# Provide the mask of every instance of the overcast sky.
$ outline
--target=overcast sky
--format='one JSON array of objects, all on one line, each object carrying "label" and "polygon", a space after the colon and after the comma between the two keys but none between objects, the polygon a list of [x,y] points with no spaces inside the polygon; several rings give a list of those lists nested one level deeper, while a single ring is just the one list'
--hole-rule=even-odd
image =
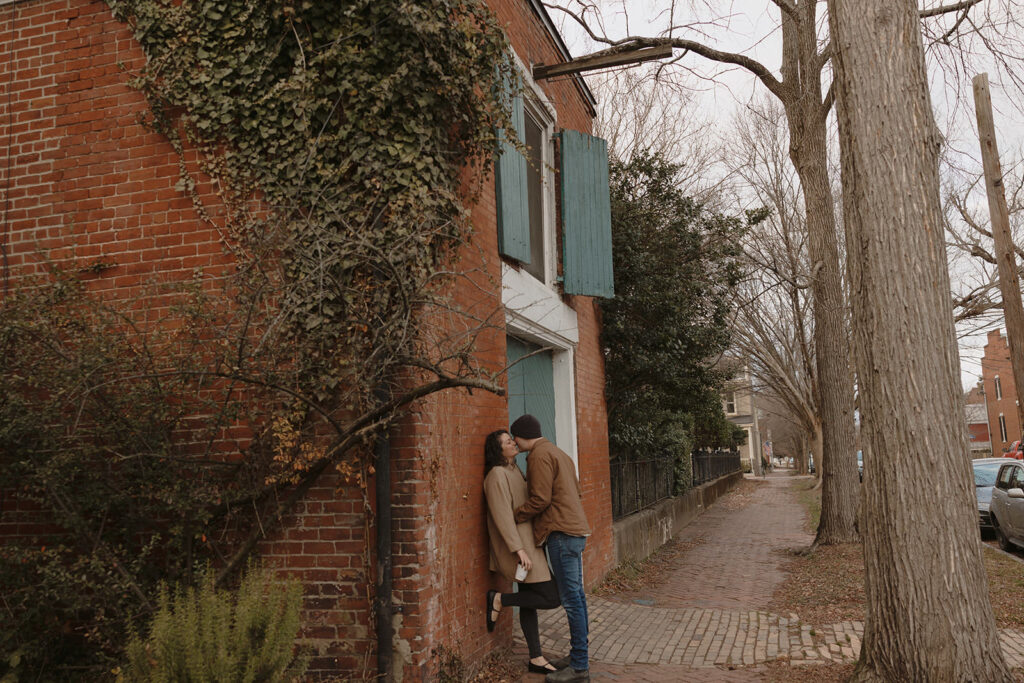
[{"label": "overcast sky", "polygon": [[[616,0],[602,2],[602,24],[608,37],[619,38],[629,35],[660,35],[670,25],[677,26],[674,35],[700,41],[719,50],[741,53],[756,59],[778,75],[781,49],[778,9],[767,0],[704,3],[698,0],[678,3],[675,17],[665,8],[667,3],[648,0]],[[932,63],[932,98],[940,128],[947,132],[949,145],[959,166],[979,173],[978,146],[969,79],[975,72],[989,71],[992,84],[998,143],[1005,168],[1013,159],[1019,158],[1024,128],[1024,115],[1019,96],[1008,97],[1001,86],[995,67],[982,59],[973,59],[968,70],[965,91],[957,91],[938,67]],[[763,97],[766,91],[747,70],[716,65],[695,55],[687,55],[679,65],[694,72],[687,82],[691,86],[700,110],[717,124],[720,134],[727,134],[729,123],[740,108],[753,97]],[[961,379],[965,389],[973,386],[979,375],[986,329],[961,338]],[[549,9],[551,16],[560,29],[573,57],[604,48],[591,40],[572,19],[556,9]],[[971,273],[959,269],[970,268],[969,264],[953,268],[954,291],[960,279],[966,281]],[[987,217],[987,204],[982,190],[973,199]],[[573,0],[560,0],[564,6],[573,8]],[[706,6],[714,4],[714,15]],[[595,88],[597,97],[601,98],[600,88]]]}]

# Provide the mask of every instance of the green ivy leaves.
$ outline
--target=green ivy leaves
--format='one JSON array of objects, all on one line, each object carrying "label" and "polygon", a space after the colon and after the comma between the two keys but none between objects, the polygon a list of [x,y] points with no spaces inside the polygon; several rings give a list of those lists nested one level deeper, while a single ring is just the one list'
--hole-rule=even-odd
[{"label": "green ivy leaves", "polygon": [[[468,233],[460,175],[470,163],[490,163],[497,129],[508,127],[507,113],[499,99],[501,73],[509,70],[506,40],[482,0],[356,0],[339,4],[273,0],[264,3],[218,0],[178,3],[161,0],[108,0],[117,17],[132,24],[149,61],[134,81],[151,103],[154,125],[183,151],[190,146],[200,151],[199,170],[215,179],[231,218],[228,228],[244,258],[264,259],[270,244],[290,285],[276,304],[288,319],[287,327],[318,350],[298,359],[311,386],[323,386],[325,377],[381,354],[353,329],[376,328],[371,344],[396,349],[411,341],[400,307],[409,307],[410,293],[432,288],[432,277]],[[345,378],[358,383],[387,375],[387,367],[370,367],[366,377]],[[190,177],[178,185],[201,204]],[[337,355],[322,353],[326,345],[338,349]]]}]

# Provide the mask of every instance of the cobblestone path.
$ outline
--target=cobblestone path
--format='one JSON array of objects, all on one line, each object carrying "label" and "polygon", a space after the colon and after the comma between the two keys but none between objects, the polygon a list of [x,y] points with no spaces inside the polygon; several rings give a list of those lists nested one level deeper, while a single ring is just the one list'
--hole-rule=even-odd
[{"label": "cobblestone path", "polygon": [[[855,661],[859,653],[864,623],[855,621],[827,625],[802,623],[796,614],[776,615],[766,609],[775,588],[785,579],[783,550],[810,545],[814,537],[803,530],[804,510],[790,490],[799,479],[784,472],[771,475],[745,500],[734,492],[723,497],[679,533],[676,538],[689,544],[657,591],[611,599],[589,596],[591,679],[646,682],[665,681],[761,681],[759,665],[781,660],[795,666],[809,666],[817,663]],[[554,658],[569,652],[569,634],[563,610],[541,611],[542,648]],[[1002,646],[1012,667],[1024,666],[1024,632],[1001,631]],[[526,675],[522,681],[541,681],[542,675]],[[525,656],[525,646],[520,637],[515,648]]]}]

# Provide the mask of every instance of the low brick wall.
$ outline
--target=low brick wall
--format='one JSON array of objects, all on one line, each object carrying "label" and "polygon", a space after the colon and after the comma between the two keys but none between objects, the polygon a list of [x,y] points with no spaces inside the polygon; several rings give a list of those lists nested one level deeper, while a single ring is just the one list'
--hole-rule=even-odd
[{"label": "low brick wall", "polygon": [[616,565],[628,560],[640,561],[647,557],[670,539],[716,500],[730,490],[743,476],[743,472],[736,472],[690,490],[682,496],[664,501],[653,507],[631,515],[614,523],[613,532]]}]

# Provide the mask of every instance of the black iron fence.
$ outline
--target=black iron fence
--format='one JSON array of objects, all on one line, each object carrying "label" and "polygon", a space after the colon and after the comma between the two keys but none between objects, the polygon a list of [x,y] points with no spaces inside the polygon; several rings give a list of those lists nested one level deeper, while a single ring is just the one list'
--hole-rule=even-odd
[{"label": "black iron fence", "polygon": [[[613,461],[610,466],[613,520],[617,520],[651,506],[665,499],[672,497],[675,477],[675,461],[670,458],[653,458],[639,461]],[[739,452],[726,450],[696,450],[691,454],[692,472],[692,485],[697,486],[741,469]]]},{"label": "black iron fence", "polygon": [[741,467],[739,450],[695,450],[691,455],[693,467],[693,485],[697,486],[734,472],[740,471]]},{"label": "black iron fence", "polygon": [[647,460],[631,462],[612,461],[611,466],[612,518],[616,520],[644,509],[672,495],[674,476],[674,461],[667,458],[657,458]]}]

